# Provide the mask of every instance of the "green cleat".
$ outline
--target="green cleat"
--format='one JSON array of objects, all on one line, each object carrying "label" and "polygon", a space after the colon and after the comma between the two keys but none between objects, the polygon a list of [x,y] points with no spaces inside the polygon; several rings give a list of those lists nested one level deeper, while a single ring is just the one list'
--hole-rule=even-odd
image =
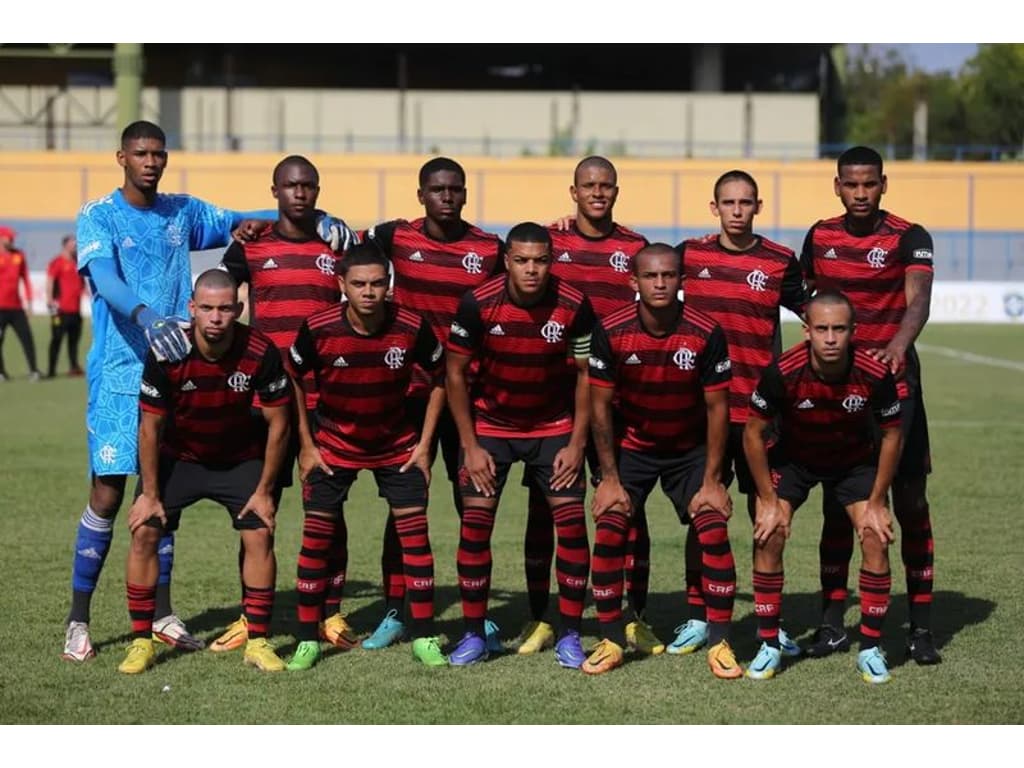
[{"label": "green cleat", "polygon": [[416,638],[412,644],[412,649],[413,657],[428,667],[447,666],[448,662],[441,650],[438,636]]},{"label": "green cleat", "polygon": [[310,669],[320,660],[322,655],[319,641],[300,641],[292,658],[287,664],[285,668],[289,671],[305,671]]}]

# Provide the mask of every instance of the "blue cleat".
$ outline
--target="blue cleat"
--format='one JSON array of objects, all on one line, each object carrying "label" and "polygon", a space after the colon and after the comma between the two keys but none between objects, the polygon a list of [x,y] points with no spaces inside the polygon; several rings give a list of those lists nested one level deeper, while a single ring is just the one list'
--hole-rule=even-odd
[{"label": "blue cleat", "polygon": [[785,630],[780,627],[778,634],[778,639],[782,655],[793,658],[801,655],[802,651],[801,647],[789,637]]},{"label": "blue cleat", "polygon": [[560,665],[567,668],[579,669],[587,659],[582,647],[579,631],[569,629],[558,641],[555,646],[555,657]]},{"label": "blue cleat", "polygon": [[667,653],[676,655],[693,653],[703,647],[708,642],[708,629],[707,622],[699,620],[692,619],[674,629],[678,635],[667,647]]},{"label": "blue cleat", "polygon": [[891,677],[887,667],[886,659],[880,648],[876,646],[862,651],[858,655],[857,666],[864,681],[873,684],[881,684],[889,681]]},{"label": "blue cleat", "polygon": [[466,632],[448,658],[449,664],[453,666],[465,666],[486,660],[488,656],[487,644],[484,638],[472,632]]},{"label": "blue cleat", "polygon": [[781,666],[782,651],[763,642],[755,658],[746,670],[746,677],[756,680],[765,680],[773,678]]},{"label": "blue cleat", "polygon": [[372,634],[361,642],[361,647],[368,650],[383,649],[399,641],[404,633],[404,624],[398,618],[398,609],[390,609]]}]

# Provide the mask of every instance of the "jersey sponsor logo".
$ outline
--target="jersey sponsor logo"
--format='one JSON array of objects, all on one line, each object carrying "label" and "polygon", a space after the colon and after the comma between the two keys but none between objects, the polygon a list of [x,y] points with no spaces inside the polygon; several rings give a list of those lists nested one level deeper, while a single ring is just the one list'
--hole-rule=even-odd
[{"label": "jersey sponsor logo", "polygon": [[227,384],[233,391],[241,393],[249,390],[251,377],[248,375],[240,371],[235,371],[227,380]]},{"label": "jersey sponsor logo", "polygon": [[89,243],[79,250],[78,255],[79,260],[88,255],[99,250],[102,247],[100,241],[94,241]]},{"label": "jersey sponsor logo", "polygon": [[506,335],[501,325],[497,324],[491,328],[488,334],[498,336],[502,336]]},{"label": "jersey sponsor logo", "polygon": [[886,250],[879,247],[873,247],[866,253],[866,259],[869,265],[875,268],[881,268],[885,266],[886,257],[888,252]]},{"label": "jersey sponsor logo", "polygon": [[173,222],[168,225],[165,234],[167,243],[173,247],[178,247],[185,243],[184,233],[182,229],[177,223]]},{"label": "jersey sponsor logo", "polygon": [[453,322],[451,326],[451,332],[456,335],[461,337],[468,338],[470,333],[466,329],[456,322]]},{"label": "jersey sponsor logo", "polygon": [[564,325],[554,320],[550,320],[541,328],[540,335],[549,343],[557,343],[562,340],[564,329]]},{"label": "jersey sponsor logo", "polygon": [[603,370],[607,369],[607,364],[601,359],[595,356],[589,356],[589,365],[594,368],[599,370]]},{"label": "jersey sponsor logo", "polygon": [[466,253],[462,260],[462,265],[468,274],[482,274],[483,259],[476,253],[471,251]]},{"label": "jersey sponsor logo", "polygon": [[823,255],[823,259],[835,260],[838,259],[835,249],[830,247]]},{"label": "jersey sponsor logo", "polygon": [[917,260],[933,260],[933,253],[931,249],[915,249],[912,254],[912,257]]},{"label": "jersey sponsor logo", "polygon": [[866,398],[857,394],[849,394],[841,403],[843,408],[849,413],[855,413],[861,411],[864,407],[866,403]]},{"label": "jersey sponsor logo", "polygon": [[437,362],[441,357],[443,353],[443,345],[438,342],[435,348],[431,355],[431,362]]},{"label": "jersey sponsor logo", "polygon": [[98,457],[102,463],[109,466],[113,464],[117,457],[117,449],[112,445],[108,443],[101,447],[98,452]]},{"label": "jersey sponsor logo", "polygon": [[316,259],[315,263],[320,272],[326,275],[333,275],[335,267],[335,259],[330,253],[321,253]]},{"label": "jersey sponsor logo", "polygon": [[761,292],[765,291],[768,280],[768,275],[759,269],[756,269],[748,274],[746,278],[746,282],[751,289],[757,292]]},{"label": "jersey sponsor logo", "polygon": [[695,369],[696,354],[686,346],[682,346],[673,355],[672,360],[680,370],[689,371]]},{"label": "jersey sponsor logo", "polygon": [[267,387],[267,391],[270,393],[276,392],[284,389],[288,382],[288,376],[283,376],[275,381],[270,383]]},{"label": "jersey sponsor logo", "polygon": [[395,370],[401,368],[404,364],[404,357],[407,350],[397,347],[390,347],[385,353],[384,358],[384,362],[390,369]]},{"label": "jersey sponsor logo", "polygon": [[121,248],[126,249],[135,247],[135,243],[130,236],[125,236],[121,243]]},{"label": "jersey sponsor logo", "polygon": [[343,356],[339,356],[333,361],[332,366],[338,368],[348,367],[349,365]]},{"label": "jersey sponsor logo", "polygon": [[152,385],[144,380],[142,380],[140,385],[140,389],[142,393],[150,397],[155,398],[161,397],[159,391]]},{"label": "jersey sponsor logo", "polygon": [[751,396],[751,402],[757,407],[762,409],[767,410],[768,406],[767,402],[764,398],[759,392],[755,390]]},{"label": "jersey sponsor logo", "polygon": [[798,409],[805,410],[814,408],[814,404],[812,400],[808,399],[805,399],[799,403],[796,407]]},{"label": "jersey sponsor logo", "polygon": [[643,363],[636,353],[632,353],[625,361],[625,365],[639,365]]},{"label": "jersey sponsor logo", "polygon": [[901,405],[898,400],[891,405],[881,411],[881,416],[884,418],[889,418],[894,416],[900,413],[901,409]]},{"label": "jersey sponsor logo", "polygon": [[557,259],[558,262],[563,263],[572,263],[572,258],[568,252],[563,251]]},{"label": "jersey sponsor logo", "polygon": [[192,380],[187,380],[183,386],[182,384],[181,391],[189,391],[196,391],[197,387]]},{"label": "jersey sponsor logo", "polygon": [[718,373],[723,373],[731,369],[731,360],[727,358],[725,360],[718,362],[715,366],[715,371]]},{"label": "jersey sponsor logo", "polygon": [[698,271],[697,277],[703,279],[711,279],[711,274],[708,268],[704,267],[699,273]]},{"label": "jersey sponsor logo", "polygon": [[289,354],[296,365],[302,365],[304,361],[302,357],[299,353],[294,345],[292,345],[289,350]]},{"label": "jersey sponsor logo", "polygon": [[273,269],[277,269],[278,265],[273,258],[269,258],[261,265],[261,269],[268,270]]},{"label": "jersey sponsor logo", "polygon": [[423,262],[424,258],[419,250],[417,250],[410,255],[408,260],[412,262]]},{"label": "jersey sponsor logo", "polygon": [[615,272],[620,273],[625,273],[629,271],[629,258],[622,250],[616,250],[609,258],[609,263]]}]

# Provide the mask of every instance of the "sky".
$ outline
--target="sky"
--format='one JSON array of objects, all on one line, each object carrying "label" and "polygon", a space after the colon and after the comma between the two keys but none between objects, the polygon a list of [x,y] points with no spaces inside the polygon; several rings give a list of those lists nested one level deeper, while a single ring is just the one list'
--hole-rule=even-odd
[{"label": "sky", "polygon": [[919,44],[874,44],[873,48],[881,50],[889,48],[894,48],[900,51],[909,64],[916,68],[931,73],[946,70],[956,74],[962,65],[976,53],[978,45],[973,43],[949,43]]}]

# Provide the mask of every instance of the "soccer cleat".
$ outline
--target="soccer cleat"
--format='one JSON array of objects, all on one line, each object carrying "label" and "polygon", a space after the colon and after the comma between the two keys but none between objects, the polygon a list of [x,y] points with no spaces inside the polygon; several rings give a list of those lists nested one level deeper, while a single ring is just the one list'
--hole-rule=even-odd
[{"label": "soccer cleat", "polygon": [[707,658],[710,669],[715,676],[721,679],[735,679],[743,676],[743,671],[736,659],[733,650],[727,641],[723,640],[708,649]]},{"label": "soccer cleat", "polygon": [[569,629],[558,641],[555,646],[555,656],[558,663],[563,667],[575,669],[579,669],[587,659],[582,647],[579,631]]},{"label": "soccer cleat", "polygon": [[183,621],[176,614],[170,614],[154,621],[152,626],[153,640],[163,643],[179,650],[190,651],[202,650],[206,646],[203,641],[189,634]]},{"label": "soccer cleat", "polygon": [[91,642],[87,622],[70,621],[66,631],[65,643],[62,658],[70,661],[83,662],[93,658],[96,654]]},{"label": "soccer cleat", "polygon": [[756,680],[765,680],[773,678],[781,666],[782,651],[763,642],[756,656],[747,669],[745,674],[749,678]]},{"label": "soccer cleat", "polygon": [[500,638],[500,629],[497,624],[489,619],[485,619],[485,638],[487,649],[489,654],[501,654],[505,651],[504,646]]},{"label": "soccer cleat", "polygon": [[804,653],[810,658],[821,658],[836,652],[844,652],[849,650],[850,642],[844,630],[832,626],[824,623],[815,632],[811,643],[804,648]]},{"label": "soccer cleat", "polygon": [[215,652],[223,652],[235,650],[246,645],[248,638],[248,626],[246,617],[243,615],[236,620],[217,638],[209,644],[209,650]]},{"label": "soccer cleat", "polygon": [[322,654],[319,642],[315,641],[301,641],[297,646],[294,654],[291,660],[287,663],[286,668],[289,671],[306,671],[310,669],[320,661]]},{"label": "soccer cleat", "polygon": [[931,631],[923,628],[917,628],[912,630],[908,636],[906,650],[908,658],[912,658],[918,665],[933,665],[941,662],[942,658],[935,647]]},{"label": "soccer cleat", "polygon": [[866,682],[874,684],[881,684],[887,682],[891,679],[884,654],[878,646],[861,651],[858,655],[857,666],[862,678]]},{"label": "soccer cleat", "polygon": [[674,640],[668,645],[667,650],[669,654],[679,655],[693,653],[706,645],[708,638],[708,631],[707,622],[699,620],[691,619],[683,625],[677,626],[674,630],[677,634]]},{"label": "soccer cleat", "polygon": [[488,659],[487,643],[484,638],[472,632],[466,632],[448,658],[449,664],[455,666],[466,666]]},{"label": "soccer cleat", "polygon": [[600,641],[591,654],[580,667],[581,671],[589,675],[598,675],[606,673],[624,664],[624,651],[622,647],[613,641],[606,638]]},{"label": "soccer cleat", "polygon": [[41,380],[41,375],[39,371],[31,371],[27,379],[31,382],[37,382]]},{"label": "soccer cleat", "polygon": [[148,638],[137,638],[128,646],[126,657],[118,667],[119,672],[127,674],[139,674],[152,667],[155,662],[156,653],[153,640]]},{"label": "soccer cleat", "polygon": [[540,652],[554,646],[555,640],[554,628],[549,623],[542,621],[530,621],[524,627],[519,636],[517,653],[521,655],[528,655]]},{"label": "soccer cleat", "polygon": [[655,634],[652,628],[645,622],[639,619],[627,624],[625,628],[625,635],[628,646],[643,655],[661,655],[665,650],[665,646]]},{"label": "soccer cleat", "polygon": [[801,655],[802,651],[801,647],[789,637],[785,630],[780,627],[778,633],[778,641],[782,655],[789,657],[797,657]]},{"label": "soccer cleat", "polygon": [[342,614],[336,613],[321,623],[319,628],[320,638],[335,647],[346,650],[354,648],[359,642],[358,638],[351,628]]},{"label": "soccer cleat", "polygon": [[244,664],[254,666],[262,672],[280,672],[286,669],[285,663],[276,653],[274,648],[265,637],[249,639],[246,644],[243,660]]},{"label": "soccer cleat", "polygon": [[361,647],[368,650],[383,649],[399,641],[404,633],[404,623],[398,619],[398,609],[391,609],[386,614],[372,634],[361,642]]},{"label": "soccer cleat", "polygon": [[435,636],[416,638],[412,644],[412,649],[413,657],[425,665],[429,667],[447,666],[449,662],[442,653],[439,642],[439,638]]}]

